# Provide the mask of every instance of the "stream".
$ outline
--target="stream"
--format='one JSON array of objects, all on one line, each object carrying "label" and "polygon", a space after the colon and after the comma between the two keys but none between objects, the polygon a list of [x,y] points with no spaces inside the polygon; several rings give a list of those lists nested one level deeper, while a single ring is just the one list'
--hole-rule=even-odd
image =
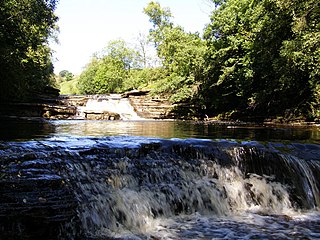
[{"label": "stream", "polygon": [[212,124],[177,121],[103,121],[65,120],[61,121],[3,121],[0,128],[0,182],[0,229],[1,239],[177,239],[320,239],[320,129],[316,127],[290,127],[225,124]]}]

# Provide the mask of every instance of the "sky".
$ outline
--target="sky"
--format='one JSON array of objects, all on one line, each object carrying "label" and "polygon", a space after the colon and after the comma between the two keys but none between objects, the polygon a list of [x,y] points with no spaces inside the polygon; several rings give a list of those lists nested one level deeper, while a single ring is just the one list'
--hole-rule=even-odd
[{"label": "sky", "polygon": [[[59,18],[58,24],[59,28],[58,39],[59,43],[50,42],[50,45],[53,50],[53,61],[56,74],[63,70],[67,70],[76,75],[81,73],[86,64],[89,62],[94,53],[101,51],[111,41],[121,39],[132,44],[137,41],[139,34],[147,35],[152,25],[149,21],[149,17],[142,12],[151,0],[60,0],[56,10],[56,14]],[[169,7],[172,13],[174,24],[182,26],[187,32],[198,32],[202,33],[205,26],[210,20],[210,15],[212,8],[209,0],[157,0],[162,7]]]}]

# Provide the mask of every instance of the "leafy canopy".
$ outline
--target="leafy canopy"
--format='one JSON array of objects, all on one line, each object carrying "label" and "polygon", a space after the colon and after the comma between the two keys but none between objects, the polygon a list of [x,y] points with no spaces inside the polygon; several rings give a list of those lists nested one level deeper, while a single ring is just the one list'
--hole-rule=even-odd
[{"label": "leafy canopy", "polygon": [[116,41],[111,41],[106,48],[100,54],[100,56],[97,55],[93,57],[92,61],[87,66],[83,73],[80,75],[79,84],[79,89],[81,93],[88,94],[103,94],[123,91],[124,81],[129,77],[129,73],[131,69],[139,68],[138,56],[135,51],[127,47],[126,43],[122,40],[118,40]]},{"label": "leafy canopy", "polygon": [[79,87],[83,93],[100,93],[119,92],[132,89],[147,88],[155,95],[170,98],[171,102],[189,103],[194,109],[193,114],[213,116],[222,115],[237,118],[246,118],[251,117],[263,119],[279,115],[291,118],[299,116],[308,119],[320,119],[320,49],[319,45],[320,29],[320,2],[315,0],[211,0],[214,5],[209,24],[205,28],[204,36],[187,32],[180,26],[173,25],[171,9],[161,7],[159,3],[154,1],[150,2],[144,10],[152,25],[149,34],[149,41],[153,42],[162,65],[155,68],[148,68],[144,41],[140,41],[142,48],[140,53],[127,47],[123,41],[117,41],[110,43],[104,51],[94,57],[80,77]]},{"label": "leafy canopy", "polygon": [[48,44],[48,40],[57,28],[56,25],[57,18],[54,13],[57,1],[53,0],[6,0],[0,2],[0,101],[17,101],[25,99],[33,95],[33,93],[41,91],[49,84],[52,78],[53,68],[51,61],[51,53]]},{"label": "leafy canopy", "polygon": [[[211,22],[206,29],[205,36],[209,49],[206,58],[206,64],[208,68],[206,80],[202,85],[202,90],[199,97],[203,100],[208,109],[215,114],[222,113],[226,111],[235,111],[244,115],[266,116],[281,115],[308,115],[312,109],[319,107],[319,40],[319,2],[314,0],[293,1],[285,0],[228,0],[224,1],[215,1],[218,7],[212,13]],[[315,116],[314,110],[311,115]]]}]

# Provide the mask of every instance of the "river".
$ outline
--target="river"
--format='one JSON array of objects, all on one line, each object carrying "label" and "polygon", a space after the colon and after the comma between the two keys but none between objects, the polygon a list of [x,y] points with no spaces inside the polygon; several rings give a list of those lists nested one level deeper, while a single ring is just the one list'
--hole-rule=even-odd
[{"label": "river", "polygon": [[[55,222],[59,211],[58,231],[51,230],[48,239],[320,239],[320,182],[320,128],[313,127],[263,126],[231,123],[215,124],[181,121],[106,121],[67,120],[63,121],[3,121],[0,130],[1,185],[6,186],[15,183],[10,191],[18,191],[16,184],[25,181],[49,181],[56,184],[51,189],[62,191],[70,195],[73,200],[73,213],[49,204],[52,193],[48,192],[48,188],[38,183],[38,188],[46,190],[36,204],[28,194],[24,196],[19,191],[19,197],[8,197],[9,187],[1,187],[1,191],[7,194],[2,200],[0,211],[0,217],[13,223],[0,228],[2,235],[18,239],[33,239],[26,236],[37,227],[42,226],[37,219],[34,226],[26,223],[20,211],[28,204],[28,211],[24,211],[29,218],[50,219],[27,212],[44,206],[57,210],[46,212]],[[13,206],[10,212],[2,210],[8,206]],[[46,236],[39,231],[34,237]]]},{"label": "river", "polygon": [[223,123],[209,124],[205,122],[181,121],[150,120],[130,121],[107,121],[77,120],[31,121],[20,121],[11,120],[2,121],[0,127],[0,140],[22,140],[46,138],[54,136],[71,136],[94,137],[117,136],[137,136],[167,138],[180,138],[184,139],[188,138],[209,139],[219,139],[259,141],[268,141],[272,142],[277,141],[300,142],[320,144],[320,127],[314,126],[302,126],[298,127],[281,125],[272,125],[268,126],[247,124]]}]

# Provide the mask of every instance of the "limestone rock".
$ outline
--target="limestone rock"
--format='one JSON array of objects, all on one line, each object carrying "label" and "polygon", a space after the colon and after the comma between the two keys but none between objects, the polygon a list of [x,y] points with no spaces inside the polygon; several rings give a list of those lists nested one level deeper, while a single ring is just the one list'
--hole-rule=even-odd
[{"label": "limestone rock", "polygon": [[84,112],[85,116],[85,119],[92,120],[120,120],[121,117],[120,116],[118,113],[115,113],[107,111],[97,112],[99,111],[86,111]]},{"label": "limestone rock", "polygon": [[0,233],[1,239],[58,239],[59,233],[68,231],[64,227],[68,222],[76,221],[76,201],[73,193],[63,179],[54,168],[56,163],[53,161],[50,163],[44,160],[37,159],[36,154],[28,154],[19,156],[16,160],[11,157],[7,158],[2,158],[1,164],[0,191]]}]

